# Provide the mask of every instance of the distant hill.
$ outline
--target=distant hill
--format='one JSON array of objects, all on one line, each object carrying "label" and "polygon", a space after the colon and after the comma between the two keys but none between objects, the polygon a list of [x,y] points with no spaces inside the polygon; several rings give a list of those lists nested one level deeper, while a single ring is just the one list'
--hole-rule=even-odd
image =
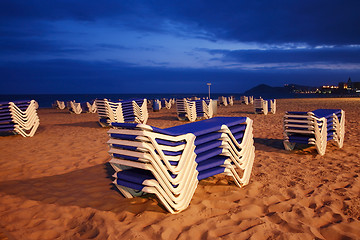
[{"label": "distant hill", "polygon": [[244,95],[249,96],[259,97],[268,98],[284,98],[291,97],[294,95],[288,87],[273,87],[265,84],[261,84],[259,85],[254,87],[244,92]]}]

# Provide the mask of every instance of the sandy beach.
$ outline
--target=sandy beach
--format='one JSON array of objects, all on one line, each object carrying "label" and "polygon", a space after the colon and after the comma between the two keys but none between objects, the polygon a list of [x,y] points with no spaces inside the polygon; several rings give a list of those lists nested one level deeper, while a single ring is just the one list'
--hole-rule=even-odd
[{"label": "sandy beach", "polygon": [[[254,120],[255,161],[250,182],[245,188],[238,188],[231,179],[223,175],[219,175],[200,181],[189,207],[183,212],[173,215],[167,212],[153,196],[129,199],[124,198],[113,186],[111,176],[114,172],[108,163],[110,159],[106,142],[109,138],[107,134],[108,129],[99,127],[97,114],[84,113],[79,115],[71,114],[67,110],[51,109],[39,109],[40,127],[33,138],[24,138],[19,135],[0,137],[0,239],[186,239],[360,239],[360,126],[358,118],[360,111],[360,98],[335,98],[333,99],[277,99],[277,114],[259,115],[254,114],[253,105],[245,105],[236,100],[233,106],[219,106],[217,116],[245,116]],[[346,129],[344,147],[340,149],[332,141],[328,142],[324,157],[317,154],[315,147],[286,151],[283,146],[283,116],[286,111],[311,111],[319,108],[339,108],[344,110],[346,115]],[[187,123],[177,120],[176,111],[174,107],[156,112],[149,111],[148,125],[164,128]]]}]

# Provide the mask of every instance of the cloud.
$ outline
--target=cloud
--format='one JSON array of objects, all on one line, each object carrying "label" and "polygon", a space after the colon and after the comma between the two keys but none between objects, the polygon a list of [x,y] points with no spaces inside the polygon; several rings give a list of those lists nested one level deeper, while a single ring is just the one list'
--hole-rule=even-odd
[{"label": "cloud", "polygon": [[71,44],[67,44],[59,41],[48,40],[34,39],[20,39],[22,38],[16,39],[17,38],[12,39],[8,39],[0,38],[0,56],[4,56],[8,54],[12,54],[16,53],[23,54],[47,54],[45,55],[61,54],[84,53],[88,51],[80,46],[75,46]]},{"label": "cloud", "polygon": [[360,47],[341,47],[321,48],[288,49],[250,50],[222,50],[202,49],[199,51],[207,51],[208,53],[218,57],[215,59],[225,62],[254,63],[259,64],[284,63],[314,63],[318,62],[327,63],[340,63],[344,64],[351,63],[360,63]]},{"label": "cloud", "polygon": [[122,45],[116,44],[106,44],[100,43],[102,44],[97,44],[95,45],[101,49],[106,49],[115,50],[113,49],[122,50],[129,50],[129,48]]},{"label": "cloud", "polygon": [[147,0],[133,1],[121,1],[111,0],[104,2],[93,0],[80,0],[76,1],[64,0],[43,1],[37,0],[16,0],[12,1],[1,1],[0,6],[0,17],[4,20],[13,20],[17,19],[55,21],[59,20],[92,21],[101,21],[110,25],[146,32],[166,32],[186,37],[190,35],[196,37],[216,41],[220,39],[242,42],[275,43],[306,43],[311,45],[328,44],[360,44],[360,38],[360,16],[358,12],[360,2],[356,0],[343,1],[339,0],[324,1],[326,0],[314,1],[307,0],[301,1],[288,1],[284,0],[266,1],[238,1],[234,0],[220,1],[211,0],[207,1],[195,1],[191,2],[162,0],[156,1]]},{"label": "cloud", "polygon": [[13,1],[2,1],[0,4],[0,14],[1,18],[14,19],[56,20],[73,19],[85,21],[93,21],[99,18],[108,17],[113,17],[113,16],[131,11],[131,7],[130,2],[127,3],[114,0],[109,0],[105,3],[94,0],[80,0],[76,1],[66,0],[40,1],[42,0],[15,0]]},{"label": "cloud", "polygon": [[[213,34],[216,39],[225,39],[243,42],[274,43],[307,43],[311,45],[326,44],[340,44],[359,43],[360,39],[360,32],[355,30],[360,27],[360,17],[358,13],[360,2],[355,0],[349,1],[341,1],[337,0],[329,1],[288,1],[284,0],[270,1],[207,1],[190,4],[182,2],[175,7],[169,6],[170,3],[160,6],[165,8],[168,17],[175,21],[186,23],[200,29]],[[160,8],[159,4],[156,8]]]},{"label": "cloud", "polygon": [[0,0],[0,75],[9,80],[0,82],[1,90],[10,88],[12,92],[97,92],[157,92],[191,91],[196,92],[206,90],[206,82],[212,82],[214,87],[218,92],[234,91],[241,92],[258,83],[268,83],[279,84],[288,83],[288,79],[312,84],[323,81],[338,82],[351,75],[353,79],[359,78],[360,32],[360,16],[358,12],[360,2],[356,0],[300,1],[274,0],[247,1],[225,0],[192,1],[144,0],[109,0],[105,2],[94,0],[54,0],[50,1],[32,0]]}]

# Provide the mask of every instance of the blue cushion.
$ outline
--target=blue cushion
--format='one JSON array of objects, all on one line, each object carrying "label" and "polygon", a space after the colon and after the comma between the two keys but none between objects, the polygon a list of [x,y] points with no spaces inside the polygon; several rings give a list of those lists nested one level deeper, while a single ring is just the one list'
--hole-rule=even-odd
[{"label": "blue cushion", "polygon": [[198,180],[201,180],[209,177],[212,176],[222,173],[226,170],[225,169],[224,167],[217,167],[209,169],[199,172],[197,179],[198,177]]},{"label": "blue cushion", "polygon": [[211,168],[216,167],[223,165],[226,159],[229,159],[225,156],[217,156],[210,158],[205,161],[203,161],[200,163],[198,165],[196,169],[200,172]]},{"label": "blue cushion", "polygon": [[333,116],[333,114],[336,114],[341,113],[341,109],[318,109],[313,111],[312,111],[315,115],[316,116],[320,118],[320,117],[324,117],[327,118]]},{"label": "blue cushion", "polygon": [[208,119],[201,121],[197,122],[193,122],[186,124],[168,128],[164,129],[157,128],[153,128],[155,132],[157,132],[174,136],[180,135],[188,133],[192,133],[196,136],[198,136],[217,131],[221,129],[221,126],[225,124],[229,127],[239,124],[243,123],[246,121],[246,117],[213,117],[215,118]]}]

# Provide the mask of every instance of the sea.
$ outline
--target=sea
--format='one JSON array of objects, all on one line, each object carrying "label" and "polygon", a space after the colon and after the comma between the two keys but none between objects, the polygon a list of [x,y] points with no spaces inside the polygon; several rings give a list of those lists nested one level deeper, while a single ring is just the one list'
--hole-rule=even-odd
[{"label": "sea", "polygon": [[[36,100],[39,104],[39,108],[51,108],[53,103],[57,100],[64,101],[71,101],[75,100],[77,102],[90,102],[96,99],[101,99],[106,98],[112,101],[124,100],[131,99],[145,98],[150,100],[153,99],[164,99],[176,98],[199,97],[201,98],[210,96],[204,93],[193,94],[38,94],[16,95],[0,95],[0,102],[6,102],[20,100]],[[238,94],[222,93],[222,94],[219,93],[215,94],[210,94],[211,99],[218,99],[219,96],[233,96],[237,99],[240,99],[241,94],[237,93]]]},{"label": "sea", "polygon": [[[51,108],[53,103],[57,100],[64,101],[71,101],[75,100],[77,102],[91,102],[97,99],[101,99],[106,98],[112,101],[125,100],[132,99],[145,98],[150,100],[155,99],[161,99],[197,97],[204,98],[210,96],[206,93],[196,93],[188,94],[190,93],[178,94],[167,94],[159,93],[157,94],[36,94],[14,95],[0,95],[0,102],[6,102],[20,100],[36,100],[39,104],[39,108]],[[346,97],[344,96],[338,96],[306,94],[280,94],[276,96],[272,94],[263,94],[258,96],[254,95],[255,98],[260,96],[266,99],[296,98],[323,97]],[[218,99],[219,96],[233,96],[235,100],[239,100],[241,96],[245,95],[242,93],[211,93],[210,98],[213,99]]]}]

